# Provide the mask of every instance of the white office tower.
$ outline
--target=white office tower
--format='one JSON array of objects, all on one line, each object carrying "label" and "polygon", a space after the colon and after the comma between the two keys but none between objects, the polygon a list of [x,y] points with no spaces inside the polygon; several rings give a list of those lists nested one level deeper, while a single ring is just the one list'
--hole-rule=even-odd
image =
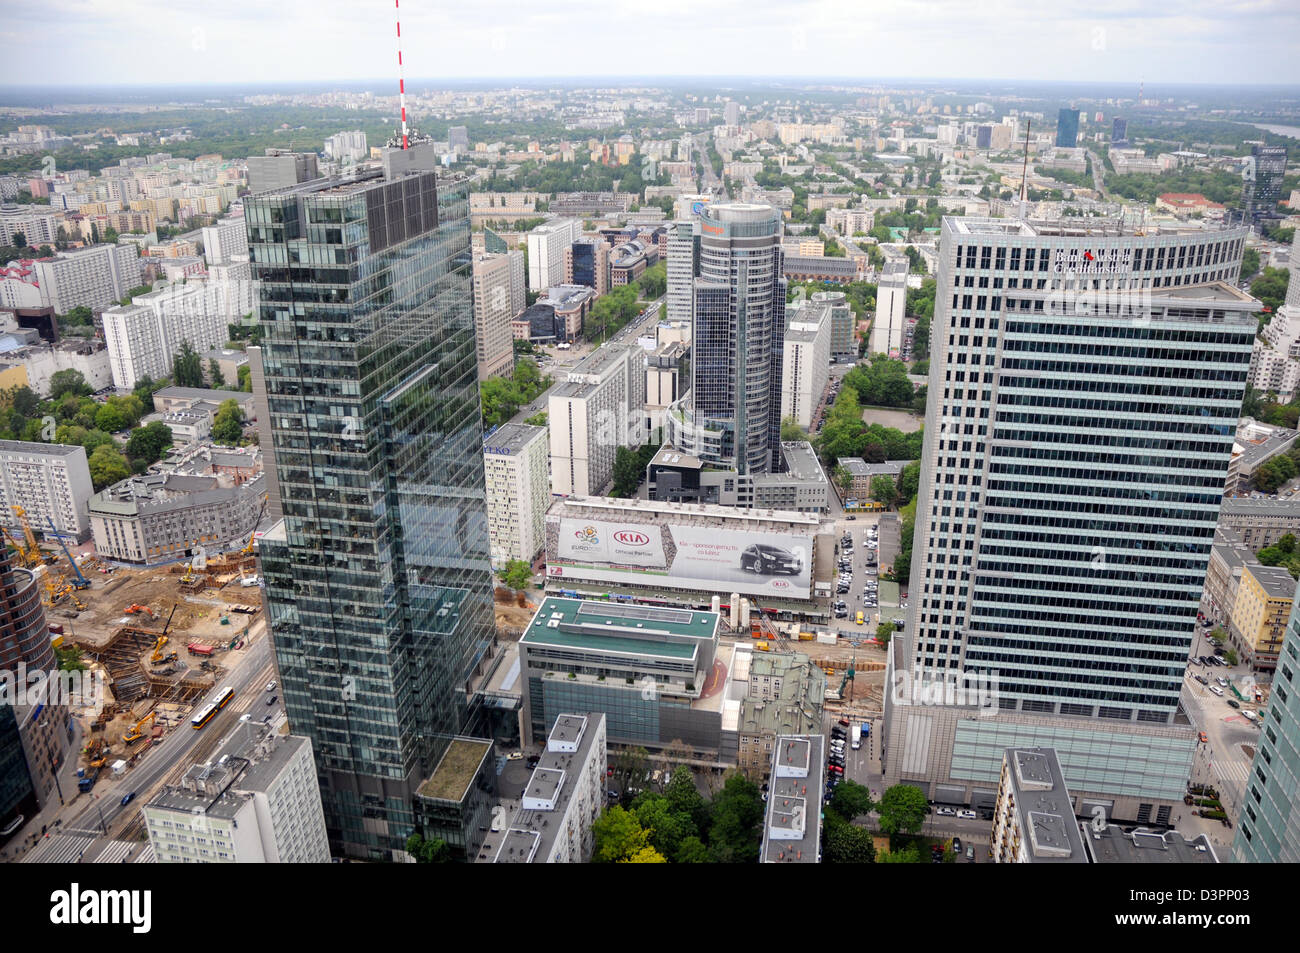
[{"label": "white office tower", "polygon": [[203,227],[201,231],[204,256],[209,266],[228,263],[237,258],[247,261],[248,251],[246,224],[242,216],[222,219],[212,225]]},{"label": "white office tower", "polygon": [[475,255],[473,263],[473,299],[477,362],[480,381],[499,375],[510,375],[514,366],[512,320],[525,309],[524,252],[516,250],[503,253]]},{"label": "white office tower", "polygon": [[693,284],[698,262],[699,230],[696,217],[686,220],[670,222],[666,265],[667,286],[666,290],[667,322],[674,327],[683,329],[689,340],[693,309]]},{"label": "white office tower", "polygon": [[646,358],[644,349],[636,345],[625,347],[607,345],[598,349],[569,372],[565,382],[551,390],[548,400],[548,424],[550,433],[551,489],[554,496],[600,496],[611,479],[617,446],[640,447],[646,441],[645,414]]},{"label": "white office tower", "polygon": [[1165,823],[1183,795],[1198,738],[1179,701],[1243,396],[1258,303],[1234,288],[1247,229],[1126,233],[1113,222],[1072,225],[983,218],[945,218],[942,228],[927,411],[905,626],[890,648],[886,701],[885,783],[918,783],[935,800],[992,808],[1005,747],[1055,747],[1082,815],[1099,806],[1110,817]]},{"label": "white office tower", "polygon": [[1288,268],[1290,276],[1285,302],[1285,307],[1300,311],[1300,230],[1296,230],[1293,238],[1293,242],[1289,257]]},{"label": "white office tower", "polygon": [[142,264],[135,246],[125,245],[95,245],[85,249],[60,253],[50,259],[39,260],[34,264],[43,305],[52,307],[61,316],[74,307],[103,308],[123,299],[129,291],[142,284]]},{"label": "white office tower", "polygon": [[329,863],[330,853],[311,743],[306,737],[280,734],[276,725],[240,721],[207,761],[190,767],[178,785],[165,788],[142,808],[151,846],[159,863]]},{"label": "white office tower", "polygon": [[501,569],[512,558],[531,563],[544,544],[544,518],[550,499],[548,464],[548,432],[546,427],[507,422],[484,439],[484,458],[488,523],[491,557],[494,566]]},{"label": "white office tower", "polygon": [[691,375],[691,389],[668,415],[669,442],[676,448],[717,467],[734,467],[741,473],[768,473],[779,458],[780,405],[787,282],[783,276],[781,243],[782,212],[768,205],[728,203],[704,206],[700,214],[699,276],[694,280]]},{"label": "white office tower", "polygon": [[908,261],[888,260],[884,265],[877,291],[876,313],[871,332],[871,352],[897,357],[901,355],[904,335],[908,266]]},{"label": "white office tower", "polygon": [[797,311],[791,312],[783,343],[783,368],[781,390],[781,421],[792,418],[804,429],[811,428],[813,414],[828,383],[831,359],[831,306],[824,302],[810,302]]},{"label": "white office tower", "polygon": [[528,288],[534,291],[543,291],[555,285],[563,284],[565,280],[565,251],[580,237],[582,222],[577,219],[559,219],[538,226],[527,235],[528,264]]},{"label": "white office tower", "polygon": [[245,255],[244,260],[233,260],[222,264],[209,266],[206,278],[206,306],[210,312],[219,317],[222,324],[238,323],[253,312],[256,297],[251,274],[251,267]]}]

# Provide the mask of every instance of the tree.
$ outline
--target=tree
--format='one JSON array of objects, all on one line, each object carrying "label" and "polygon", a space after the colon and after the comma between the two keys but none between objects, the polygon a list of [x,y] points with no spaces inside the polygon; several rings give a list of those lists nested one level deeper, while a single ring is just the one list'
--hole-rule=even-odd
[{"label": "tree", "polygon": [[667,861],[653,846],[646,846],[637,851],[636,853],[619,861],[621,863],[662,863],[666,865]]},{"label": "tree", "polygon": [[830,801],[830,807],[845,820],[850,822],[856,818],[870,813],[874,806],[870,790],[865,786],[850,780],[846,780],[837,785]]},{"label": "tree", "polygon": [[696,825],[689,813],[675,811],[667,798],[661,794],[646,793],[639,796],[634,803],[633,811],[642,827],[650,833],[650,844],[665,857],[675,857],[683,841],[688,837],[697,836]]},{"label": "tree", "polygon": [[614,863],[626,860],[636,855],[649,845],[649,833],[642,828],[635,815],[616,805],[603,813],[593,824],[595,846],[593,856],[593,863]]},{"label": "tree", "polygon": [[876,856],[871,832],[865,828],[854,826],[833,810],[825,811],[822,835],[823,861],[827,863],[874,863]]},{"label": "tree", "polygon": [[613,778],[619,790],[621,796],[625,796],[628,790],[634,783],[638,786],[645,776],[648,753],[642,746],[633,748],[625,748],[615,757]]},{"label": "tree", "polygon": [[517,559],[510,559],[500,574],[501,578],[507,587],[516,590],[526,589],[532,577],[531,566],[527,562]]},{"label": "tree", "polygon": [[876,632],[876,640],[882,645],[888,645],[896,629],[892,622],[882,622],[877,625]]},{"label": "tree", "polygon": [[132,471],[127,461],[113,445],[105,444],[95,448],[88,459],[88,466],[94,487],[97,491],[129,477]]},{"label": "tree", "polygon": [[419,833],[409,836],[406,846],[406,851],[415,858],[417,863],[447,863],[451,861],[451,851],[446,842],[439,838],[428,840],[424,839]]},{"label": "tree", "polygon": [[674,862],[679,864],[696,863],[712,863],[712,856],[707,846],[696,836],[691,836],[682,840],[674,857]]},{"label": "tree", "polygon": [[246,364],[240,364],[237,370],[237,385],[239,390],[243,392],[252,392],[250,367]]},{"label": "tree", "polygon": [[877,856],[876,863],[921,864],[921,855],[919,849],[914,845],[908,845],[896,850],[892,850]]},{"label": "tree", "polygon": [[223,402],[219,407],[214,419],[211,434],[213,440],[219,443],[232,446],[238,444],[243,434],[242,413],[236,400],[232,398]]},{"label": "tree", "polygon": [[180,352],[174,357],[173,374],[177,386],[198,388],[202,388],[204,384],[200,357],[187,340],[182,343]]},{"label": "tree", "polygon": [[641,297],[647,300],[657,299],[665,294],[667,284],[666,263],[661,262],[643,272],[636,282],[640,289]]},{"label": "tree", "polygon": [[878,805],[881,831],[892,836],[901,833],[915,833],[920,830],[925,818],[928,806],[924,792],[915,786],[903,784],[896,784],[885,791]]},{"label": "tree", "polygon": [[209,376],[212,387],[220,389],[226,387],[226,382],[219,363],[214,357],[209,360]]},{"label": "tree", "polygon": [[17,248],[22,249],[27,248],[27,242],[24,232],[16,231],[12,233],[11,242]]},{"label": "tree", "polygon": [[638,467],[638,461],[637,454],[629,448],[624,446],[618,446],[616,451],[613,469],[613,480],[612,497],[629,497],[634,494],[641,481],[644,471]]},{"label": "tree", "polygon": [[111,406],[106,403],[97,413],[95,418],[96,426],[101,430],[112,433],[125,429],[128,425],[128,420],[125,413],[118,407]]},{"label": "tree", "polygon": [[780,431],[780,440],[784,442],[801,442],[808,440],[808,433],[798,422],[793,416],[788,416],[782,419]]},{"label": "tree", "polygon": [[72,393],[78,396],[85,396],[92,393],[92,389],[86,382],[84,376],[80,371],[73,369],[67,369],[53,372],[50,379],[50,399],[56,400],[66,393]]},{"label": "tree", "polygon": [[674,813],[689,815],[697,826],[702,825],[707,818],[707,804],[697,788],[690,769],[683,765],[675,769],[664,791],[664,796]]},{"label": "tree", "polygon": [[763,815],[764,806],[757,786],[739,773],[733,773],[727,780],[712,805],[712,816],[709,831],[709,842],[715,861],[722,863],[748,863],[757,861],[760,847],[759,824]]},{"label": "tree", "polygon": [[1246,248],[1243,254],[1241,269],[1239,275],[1239,282],[1244,281],[1258,273],[1260,266],[1260,257],[1258,251],[1253,248]]},{"label": "tree", "polygon": [[40,399],[30,387],[24,385],[13,389],[7,394],[9,405],[13,411],[25,417],[33,417],[38,413],[40,405]]},{"label": "tree", "polygon": [[1231,648],[1227,648],[1224,653],[1224,658],[1229,666],[1236,666],[1239,660],[1237,652]]},{"label": "tree", "polygon": [[892,506],[898,501],[899,495],[897,487],[894,481],[890,476],[881,474],[873,478],[870,484],[870,490],[872,498],[886,506]]},{"label": "tree", "polygon": [[133,430],[126,444],[126,454],[134,460],[143,460],[150,464],[158,461],[162,456],[164,451],[173,441],[173,436],[169,427],[161,421],[155,421],[143,427]]}]

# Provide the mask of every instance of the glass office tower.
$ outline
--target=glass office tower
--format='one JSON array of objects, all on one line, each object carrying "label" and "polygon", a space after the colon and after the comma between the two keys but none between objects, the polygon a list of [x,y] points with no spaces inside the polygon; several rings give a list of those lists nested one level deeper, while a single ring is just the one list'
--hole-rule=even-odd
[{"label": "glass office tower", "polygon": [[1080,119],[1080,110],[1076,109],[1063,108],[1058,111],[1058,126],[1055,141],[1057,147],[1072,148],[1077,147]]},{"label": "glass office tower", "polygon": [[471,286],[471,253],[466,182],[437,180],[432,170],[385,175],[376,171],[345,178],[323,179],[245,200],[250,257],[259,295],[268,408],[284,517],[259,543],[271,628],[290,725],[313,741],[332,849],[348,855],[381,858],[402,845],[415,825],[411,794],[450,742],[472,720],[467,682],[493,639],[493,618]]},{"label": "glass office tower", "polygon": [[1260,738],[1250,773],[1246,780],[1246,792],[1233,847],[1234,861],[1259,863],[1300,862],[1300,684],[1296,681],[1300,675],[1300,590],[1298,586],[1267,706],[1261,709]]}]

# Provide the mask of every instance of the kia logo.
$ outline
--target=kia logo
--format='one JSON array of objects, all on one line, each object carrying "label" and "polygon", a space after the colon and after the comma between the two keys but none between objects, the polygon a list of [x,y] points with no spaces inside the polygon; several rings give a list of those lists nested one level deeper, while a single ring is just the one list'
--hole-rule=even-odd
[{"label": "kia logo", "polygon": [[619,531],[614,534],[614,538],[619,542],[629,545],[639,546],[646,545],[650,542],[650,538],[644,533],[629,531]]},{"label": "kia logo", "polygon": [[778,588],[785,588],[789,587],[789,583],[783,580],[772,580],[771,583],[772,586]]}]

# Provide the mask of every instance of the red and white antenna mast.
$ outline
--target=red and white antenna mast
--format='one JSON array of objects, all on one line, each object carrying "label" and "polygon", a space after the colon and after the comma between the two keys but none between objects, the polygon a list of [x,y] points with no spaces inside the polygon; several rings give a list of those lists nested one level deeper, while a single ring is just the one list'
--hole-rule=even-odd
[{"label": "red and white antenna mast", "polygon": [[395,0],[395,7],[397,22],[399,89],[399,95],[401,114],[402,147],[405,151],[408,147],[408,134],[404,82],[403,61],[401,47],[400,8],[400,0]]}]

